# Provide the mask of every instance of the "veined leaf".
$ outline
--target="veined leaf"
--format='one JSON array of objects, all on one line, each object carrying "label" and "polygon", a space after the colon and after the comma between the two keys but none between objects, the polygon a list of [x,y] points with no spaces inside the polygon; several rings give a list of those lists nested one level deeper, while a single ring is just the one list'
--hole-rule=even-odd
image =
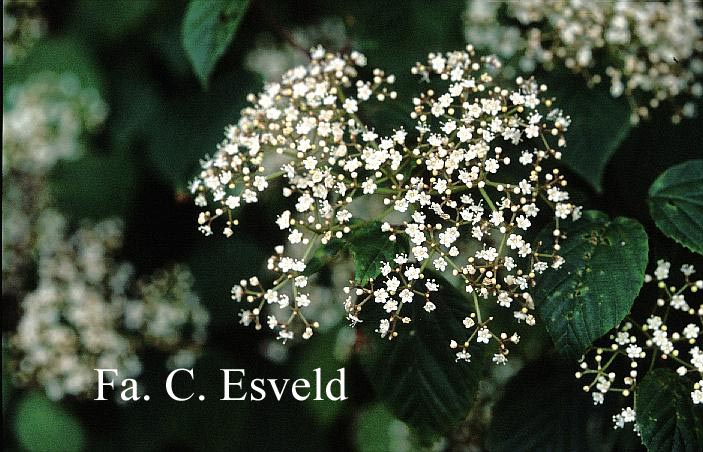
[{"label": "veined leaf", "polygon": [[657,226],[664,234],[692,251],[703,254],[703,160],[691,160],[670,168],[660,175],[654,182],[649,190],[649,205],[651,214]]},{"label": "veined leaf", "polygon": [[362,363],[370,380],[375,387],[378,395],[396,416],[416,428],[422,433],[447,431],[463,419],[471,408],[481,379],[486,371],[489,345],[472,345],[469,350],[472,356],[471,362],[455,362],[455,352],[448,347],[451,340],[466,338],[467,331],[461,323],[469,312],[468,301],[462,293],[441,276],[425,271],[426,276],[435,277],[441,288],[432,298],[437,310],[429,313],[424,310],[420,299],[404,306],[404,313],[413,319],[409,325],[401,325],[398,336],[391,341],[382,339],[374,333],[367,350],[362,355]]},{"label": "veined leaf", "polygon": [[[611,220],[604,213],[597,211],[586,211],[581,218],[566,229],[567,238],[561,245],[560,255],[566,260],[561,269],[547,271],[537,282],[535,297],[538,312],[558,350],[570,358],[578,358],[597,339],[619,324],[628,313],[644,281],[644,275],[648,257],[648,247],[647,236],[643,228],[637,221],[622,217]],[[551,234],[543,234],[545,242],[551,240]]]},{"label": "veined leaf", "polygon": [[669,369],[656,369],[649,372],[638,386],[636,394],[636,420],[644,444],[650,452],[679,451],[693,452],[699,451],[703,442],[703,409],[693,405],[690,394],[691,390],[686,384],[684,380]]}]

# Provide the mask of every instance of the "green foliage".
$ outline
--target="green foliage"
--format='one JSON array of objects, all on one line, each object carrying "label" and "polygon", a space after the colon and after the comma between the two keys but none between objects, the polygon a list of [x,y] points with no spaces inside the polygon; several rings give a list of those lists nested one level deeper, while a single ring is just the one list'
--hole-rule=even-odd
[{"label": "green foliage", "polygon": [[14,427],[18,442],[24,450],[41,452],[62,451],[79,451],[84,449],[86,444],[85,432],[78,419],[60,405],[47,399],[43,394],[36,392],[30,392],[19,402],[14,420]]},{"label": "green foliage", "polygon": [[[119,257],[134,263],[141,274],[171,259],[186,259],[196,277],[196,289],[211,313],[208,346],[195,367],[196,381],[178,380],[177,392],[206,394],[206,401],[174,402],[165,395],[163,356],[142,355],[145,371],[137,380],[152,400],[121,405],[72,399],[54,403],[36,391],[13,387],[3,349],[3,408],[10,449],[43,451],[92,449],[167,450],[179,447],[191,450],[324,450],[326,438],[352,440],[359,451],[418,450],[439,431],[446,432],[467,415],[489,364],[490,349],[472,346],[472,363],[456,363],[448,340],[466,337],[460,321],[468,312],[466,296],[438,277],[443,289],[433,298],[438,310],[428,314],[417,301],[402,308],[415,319],[392,341],[379,339],[372,320],[364,322],[368,334],[359,333],[359,344],[369,341],[360,359],[377,396],[369,403],[368,387],[351,377],[356,367],[331,351],[338,346],[336,330],[320,334],[290,353],[294,359],[274,365],[261,357],[261,337],[235,325],[240,307],[228,296],[232,285],[262,269],[280,231],[258,227],[269,222],[270,200],[264,199],[266,213],[241,209],[255,229],[244,231],[244,221],[232,239],[198,237],[191,204],[152,205],[143,200],[173,200],[173,189],[183,191],[203,155],[214,150],[226,125],[236,122],[248,92],[259,90],[260,80],[245,69],[244,59],[261,31],[282,42],[282,33],[334,14],[345,22],[353,47],[365,52],[371,67],[379,66],[397,75],[398,100],[363,107],[360,117],[373,119],[381,135],[403,124],[410,132],[416,125],[401,102],[410,102],[420,87],[408,68],[431,51],[447,51],[464,47],[461,19],[466,0],[433,1],[415,0],[332,2],[263,2],[249,14],[247,0],[118,0],[112,1],[76,0],[41,3],[50,28],[23,61],[4,68],[4,88],[46,71],[75,74],[83,86],[97,88],[110,108],[103,132],[90,137],[85,154],[77,160],[60,162],[49,178],[57,207],[73,219],[119,216],[125,220],[128,237],[158,237],[146,252],[131,241]],[[666,167],[687,159],[700,159],[700,117],[672,126],[666,106],[657,109],[643,126],[631,128],[627,102],[610,97],[606,82],[591,90],[580,77],[552,72],[540,78],[572,120],[562,161],[603,196],[583,200],[586,205],[599,205],[612,216],[630,215],[646,224],[645,189]],[[647,251],[646,235],[637,222],[593,212],[567,230],[569,237],[561,246],[567,264],[541,278],[535,298],[540,314],[558,348],[574,358],[593,340],[621,321],[640,288]],[[488,438],[489,450],[624,450],[630,447],[612,434],[609,407],[595,407],[577,386],[569,363],[539,361],[517,375],[496,407]],[[649,450],[698,450],[703,442],[701,409],[691,405],[689,388],[670,371],[653,371],[640,384],[637,398],[638,424]],[[652,184],[648,200],[652,218],[667,236],[703,255],[703,161],[697,160],[670,168]],[[245,368],[249,377],[278,378],[308,377],[320,366],[325,376],[346,365],[349,401],[222,402],[222,368]],[[357,285],[379,276],[381,262],[407,250],[406,243],[390,241],[377,222],[352,225],[353,233],[317,248],[305,272],[312,276],[349,251],[355,263]],[[534,328],[513,351],[533,358],[542,353]],[[3,300],[3,331],[12,332],[20,309],[16,300]]]},{"label": "green foliage", "polygon": [[111,40],[124,39],[125,35],[135,32],[158,6],[158,2],[153,0],[113,0],[109,1],[79,0],[76,6],[76,10],[72,18],[75,27],[80,28],[83,33],[88,32],[98,40]]},{"label": "green foliage", "polygon": [[624,98],[614,98],[610,95],[607,83],[602,83],[591,89],[585,89],[583,78],[570,74],[554,73],[543,79],[556,99],[554,104],[571,117],[572,122],[566,135],[567,141],[567,149],[563,154],[562,161],[587,181],[598,193],[603,190],[602,181],[603,173],[608,162],[628,134],[631,128],[630,118],[631,110],[630,106]]},{"label": "green foliage", "polygon": [[636,394],[636,419],[641,435],[642,440],[649,452],[680,451],[692,452],[699,451],[703,442],[703,410],[699,407],[693,405],[690,394],[691,390],[684,380],[668,369],[655,369],[647,374],[638,387]]},{"label": "green foliage", "polygon": [[254,81],[250,74],[243,72],[234,72],[217,79],[206,93],[199,95],[191,92],[189,96],[176,96],[162,100],[155,110],[155,115],[148,120],[155,125],[149,129],[146,139],[147,151],[149,159],[163,181],[183,192],[188,180],[198,168],[198,163],[204,154],[213,152],[217,143],[223,139],[224,128],[229,124],[236,123],[240,110],[245,104],[247,90],[251,88]]},{"label": "green foliage", "polygon": [[[466,4],[464,0],[436,0],[430,8],[425,0],[388,0],[380,7],[378,1],[365,0],[350,2],[334,2],[334,11],[344,17],[348,17],[351,34],[357,38],[359,49],[367,55],[370,65],[382,67],[390,73],[399,74],[396,86],[401,96],[414,94],[418,91],[417,78],[408,76],[410,65],[422,58],[429,52],[444,51],[450,49],[462,49],[466,44],[463,34],[461,16]],[[398,32],[388,32],[394,29]]]},{"label": "green foliage", "polygon": [[347,242],[337,238],[333,238],[326,244],[319,247],[315,252],[311,259],[309,260],[303,273],[306,276],[310,276],[317,273],[334,260],[338,256],[341,251],[345,250],[348,246]]},{"label": "green foliage", "polygon": [[394,450],[410,452],[424,450],[419,444],[412,430],[405,424],[397,419],[381,404],[376,404],[362,410],[356,419],[355,432],[355,444],[359,452],[385,452]]},{"label": "green foliage", "polygon": [[390,412],[381,404],[377,404],[364,410],[358,417],[355,432],[355,440],[357,447],[360,452],[384,452],[391,449],[390,445],[392,440],[391,433],[391,429],[394,422],[398,422]]},{"label": "green foliage", "polygon": [[223,330],[231,333],[236,317],[235,313],[240,309],[230,297],[231,286],[243,278],[251,277],[251,269],[265,262],[266,252],[262,247],[257,245],[253,238],[240,233],[228,240],[223,237],[219,238],[199,238],[193,247],[193,251],[187,261],[195,277],[195,288],[201,299],[211,313],[210,331]]},{"label": "green foliage", "polygon": [[465,338],[466,330],[461,323],[467,314],[467,300],[464,295],[441,276],[425,271],[425,275],[436,279],[441,288],[432,298],[437,307],[431,314],[423,310],[420,301],[404,306],[413,320],[411,324],[397,326],[402,331],[391,341],[380,339],[377,333],[369,332],[371,339],[368,348],[362,356],[362,363],[378,395],[396,416],[425,434],[429,432],[446,432],[464,418],[473,404],[478,387],[488,364],[488,347],[474,344],[469,350],[472,356],[470,363],[456,362],[454,353],[448,346],[451,340]]},{"label": "green foliage", "polygon": [[8,352],[8,345],[4,339],[2,342],[2,381],[1,385],[2,391],[2,412],[4,417],[12,392],[12,386],[10,385],[11,375],[11,369],[9,369]]},{"label": "green foliage", "polygon": [[77,160],[60,162],[54,170],[51,180],[51,188],[57,207],[74,219],[89,218],[97,219],[112,216],[124,217],[132,206],[136,196],[135,187],[138,181],[137,170],[134,159],[127,151],[107,153],[89,153]]},{"label": "green foliage", "polygon": [[397,254],[406,251],[407,245],[403,240],[390,240],[390,234],[382,231],[380,221],[371,221],[366,223],[356,223],[352,225],[352,231],[342,239],[333,238],[326,244],[318,248],[307,266],[304,274],[309,276],[318,272],[326,265],[331,262],[343,251],[349,251],[354,261],[355,267],[355,283],[362,286],[380,275],[382,262],[390,262]]},{"label": "green foliage", "polygon": [[670,168],[660,175],[649,188],[649,205],[651,214],[657,226],[665,235],[693,251],[703,255],[703,160],[691,160]]},{"label": "green foliage", "polygon": [[182,42],[195,72],[203,86],[207,86],[210,75],[232,41],[248,5],[248,0],[190,0],[182,26]]},{"label": "green foliage", "polygon": [[36,74],[40,74],[44,72],[54,72],[58,74],[70,73],[78,77],[82,87],[92,87],[102,92],[105,84],[104,74],[96,63],[93,50],[82,41],[73,37],[64,37],[40,42],[33,47],[27,57],[23,60],[22,64],[5,67],[3,77],[3,85],[5,89],[13,83],[21,82]]},{"label": "green foliage", "polygon": [[[314,335],[300,351],[302,356],[296,356],[296,370],[295,375],[299,378],[304,378],[313,383],[315,376],[314,370],[320,368],[324,382],[329,378],[338,378],[337,369],[344,367],[345,363],[343,358],[335,353],[336,343],[338,338],[339,328],[323,333]],[[336,420],[340,413],[350,405],[350,401],[315,400],[312,394],[308,399],[303,402],[307,410],[320,426],[327,427]],[[346,328],[345,324],[342,328]]]},{"label": "green foliage", "polygon": [[587,452],[621,451],[638,442],[634,435],[625,435],[623,430],[617,431],[612,430],[609,407],[594,406],[588,395],[580,388],[571,371],[572,364],[552,357],[529,364],[510,380],[501,399],[493,409],[493,419],[488,432],[487,447],[491,452],[558,451]]},{"label": "green foliage", "polygon": [[[560,253],[567,262],[557,271],[548,271],[538,279],[535,297],[538,312],[558,350],[571,358],[578,358],[591,343],[619,324],[628,313],[643,283],[648,256],[647,236],[643,228],[637,221],[622,217],[611,220],[604,213],[597,211],[586,211],[581,219],[571,224],[565,231],[567,238],[561,245]],[[550,232],[543,234],[545,240],[551,240]]]},{"label": "green foliage", "polygon": [[357,228],[346,238],[355,264],[355,280],[357,284],[364,285],[371,279],[375,278],[380,274],[382,262],[390,262],[398,253],[403,251],[403,244],[397,241],[391,241],[389,238],[390,234],[386,233],[381,230],[381,223],[376,221],[366,223]]}]

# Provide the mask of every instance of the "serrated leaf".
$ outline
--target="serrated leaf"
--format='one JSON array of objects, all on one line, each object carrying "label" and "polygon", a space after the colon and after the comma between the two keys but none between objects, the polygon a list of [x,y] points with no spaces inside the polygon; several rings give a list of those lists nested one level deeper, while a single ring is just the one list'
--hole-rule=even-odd
[{"label": "serrated leaf", "polygon": [[584,179],[598,192],[602,192],[602,179],[605,168],[611,157],[627,136],[632,126],[630,121],[631,109],[625,97],[613,98],[610,94],[607,83],[602,83],[590,89],[586,86],[586,82],[580,77],[572,74],[555,73],[543,78],[549,88],[549,94],[556,97],[554,108],[560,108],[571,117],[571,124],[566,135],[568,149],[563,154],[562,161]]},{"label": "serrated leaf", "polygon": [[669,168],[656,179],[649,189],[649,204],[651,215],[657,226],[664,234],[692,251],[703,254],[703,160],[691,160]]},{"label": "serrated leaf", "polygon": [[248,0],[191,0],[187,8],[182,28],[182,43],[195,72],[203,86],[207,86],[208,80],[216,64],[223,55],[233,39],[241,20],[245,13],[248,5]]},{"label": "serrated leaf", "polygon": [[390,262],[396,255],[404,250],[403,244],[397,240],[391,242],[389,234],[382,231],[380,222],[374,221],[363,224],[351,232],[346,239],[349,245],[355,265],[355,279],[356,283],[363,286],[371,279],[375,278],[381,273],[381,262]]},{"label": "serrated leaf", "polygon": [[643,443],[650,452],[677,451],[684,451],[689,452],[700,451],[703,444],[703,410],[693,405],[690,394],[691,390],[687,385],[686,381],[669,369],[655,369],[647,374],[638,387],[636,393],[636,421],[639,428]]},{"label": "serrated leaf", "polygon": [[[568,238],[561,243],[560,255],[566,260],[561,269],[548,271],[537,280],[535,299],[538,312],[559,352],[576,360],[597,339],[619,324],[628,313],[643,283],[648,254],[647,236],[643,228],[637,221],[622,217],[610,220],[606,214],[598,211],[586,211],[582,218],[564,229]],[[550,234],[541,234],[547,243],[551,240]]]},{"label": "serrated leaf", "polygon": [[467,331],[461,322],[469,313],[468,302],[464,295],[441,276],[425,271],[426,275],[435,278],[441,289],[431,297],[437,309],[429,313],[424,310],[420,299],[404,306],[403,315],[407,315],[413,319],[409,325],[400,325],[398,336],[391,341],[381,338],[370,330],[378,324],[367,320],[371,337],[368,348],[362,354],[362,364],[379,397],[399,419],[418,429],[422,433],[448,431],[465,417],[473,404],[479,383],[485,372],[489,346],[472,345],[469,351],[472,356],[470,363],[455,361],[455,351],[448,347],[451,340],[465,338]]},{"label": "serrated leaf", "polygon": [[580,387],[572,372],[573,363],[561,361],[552,357],[530,363],[509,381],[502,397],[495,406],[487,437],[487,449],[492,452],[555,451],[588,452],[626,451],[639,442],[631,431],[612,429],[611,413],[610,407],[599,405],[595,407],[589,396]]},{"label": "serrated leaf", "polygon": [[14,428],[18,441],[23,450],[47,452],[54,451],[76,451],[83,450],[86,445],[85,432],[78,420],[57,403],[51,401],[42,394],[37,392],[30,392],[19,402],[14,420]]}]

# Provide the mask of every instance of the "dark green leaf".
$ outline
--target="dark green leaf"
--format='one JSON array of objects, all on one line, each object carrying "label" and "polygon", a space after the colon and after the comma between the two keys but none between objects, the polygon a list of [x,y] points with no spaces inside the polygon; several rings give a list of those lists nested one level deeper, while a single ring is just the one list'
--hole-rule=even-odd
[{"label": "dark green leaf", "polygon": [[240,22],[246,11],[248,4],[248,0],[191,0],[186,12],[182,28],[182,42],[196,74],[203,85],[207,86],[208,79],[216,64],[225,52],[234,37]]},{"label": "dark green leaf", "polygon": [[452,339],[463,340],[467,331],[461,322],[469,314],[468,301],[463,294],[442,277],[426,271],[425,274],[436,279],[442,288],[431,298],[438,308],[429,314],[422,307],[422,303],[417,301],[405,306],[403,312],[413,319],[411,324],[399,326],[399,335],[391,341],[380,339],[377,333],[368,332],[373,336],[368,348],[362,355],[362,363],[370,380],[375,387],[378,395],[396,416],[416,428],[422,433],[447,431],[464,418],[473,404],[478,386],[486,368],[489,347],[473,345],[469,350],[472,356],[470,363],[455,361],[455,351],[448,347]]},{"label": "dark green leaf", "polygon": [[49,400],[43,394],[36,392],[30,392],[19,402],[14,422],[14,426],[17,439],[23,450],[47,452],[56,451],[78,451],[85,449],[85,432],[77,419],[58,404]]},{"label": "dark green leaf", "polygon": [[566,114],[570,115],[572,122],[566,135],[567,147],[563,154],[562,161],[590,184],[599,193],[602,189],[602,178],[605,167],[613,154],[628,134],[632,126],[630,122],[631,108],[624,97],[614,98],[609,94],[608,83],[602,83],[591,89],[586,88],[586,83],[581,77],[570,74],[551,74],[544,79],[549,88],[549,93],[556,97],[554,107],[563,109]]},{"label": "dark green leaf", "polygon": [[703,414],[701,408],[693,405],[690,394],[691,390],[686,381],[669,369],[655,369],[647,374],[637,388],[635,406],[637,422],[641,435],[642,440],[649,452],[680,451],[692,452],[700,451],[703,444]]},{"label": "dark green leaf", "polygon": [[159,108],[164,108],[161,104],[157,85],[150,79],[149,75],[136,69],[140,64],[138,58],[128,60],[126,65],[116,68],[112,71],[113,81],[111,86],[112,96],[109,107],[110,111],[109,123],[106,129],[110,133],[112,148],[121,149],[131,146],[136,140],[146,137],[153,132]]},{"label": "dark green leaf", "polygon": [[[582,218],[565,229],[568,238],[561,244],[560,254],[566,261],[559,270],[547,271],[537,282],[535,297],[538,312],[558,350],[570,358],[578,358],[591,343],[619,324],[628,313],[643,283],[648,254],[647,236],[643,228],[637,221],[622,217],[611,220],[604,213],[597,211],[586,211]],[[551,234],[543,234],[544,240],[549,242]]]},{"label": "dark green leaf", "polygon": [[493,452],[554,451],[589,452],[623,451],[631,449],[639,444],[633,432],[612,430],[612,408],[607,406],[594,406],[590,398],[580,387],[571,369],[576,367],[574,363],[560,361],[552,357],[531,363],[510,380],[501,399],[495,406],[487,437],[487,449]]},{"label": "dark green leaf", "polygon": [[357,284],[364,285],[371,279],[375,278],[380,274],[382,261],[389,262],[399,253],[403,251],[403,244],[389,239],[390,234],[381,231],[381,222],[373,221],[365,224],[352,231],[347,237],[355,265],[355,280]]},{"label": "dark green leaf", "polygon": [[659,176],[649,189],[649,205],[651,214],[657,226],[664,234],[695,252],[703,255],[703,160],[691,160],[672,167]]}]

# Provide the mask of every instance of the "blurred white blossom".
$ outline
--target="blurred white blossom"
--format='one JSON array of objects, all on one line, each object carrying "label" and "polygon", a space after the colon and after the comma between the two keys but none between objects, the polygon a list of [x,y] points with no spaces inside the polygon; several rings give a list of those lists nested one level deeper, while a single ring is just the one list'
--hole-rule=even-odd
[{"label": "blurred white blossom", "polygon": [[56,164],[58,160],[75,158],[81,155],[84,149],[86,135],[94,131],[104,123],[107,113],[107,106],[94,88],[82,87],[79,79],[71,73],[57,74],[49,72],[34,76],[25,83],[10,86],[5,94],[9,108],[3,111],[3,176],[11,169],[42,176]]},{"label": "blurred white blossom", "polygon": [[541,67],[547,70],[563,67],[584,77],[589,84],[608,83],[612,97],[627,96],[633,106],[633,121],[649,116],[649,109],[658,107],[665,100],[674,105],[673,121],[678,122],[684,116],[692,116],[696,110],[690,96],[700,97],[703,92],[700,78],[703,73],[703,33],[701,26],[703,11],[700,2],[693,0],[649,1],[641,0],[593,1],[571,0],[540,0],[498,1],[468,0],[464,20],[467,41],[507,59],[513,59],[522,72],[531,72]]},{"label": "blurred white blossom", "polygon": [[46,24],[41,12],[39,4],[39,0],[3,0],[3,65],[13,64],[23,58],[34,43],[44,35],[46,30]]},{"label": "blurred white blossom", "polygon": [[23,286],[31,265],[31,254],[36,238],[34,234],[39,215],[50,202],[47,180],[48,174],[59,160],[75,158],[82,155],[88,135],[102,126],[107,114],[107,107],[96,90],[82,87],[77,77],[69,73],[59,75],[47,72],[33,77],[21,84],[11,85],[5,92],[3,116],[3,197],[2,242],[3,294],[11,294],[21,299]]},{"label": "blurred white blossom", "polygon": [[21,318],[10,340],[14,376],[20,385],[40,385],[53,400],[68,396],[91,396],[98,380],[94,368],[117,368],[124,378],[141,373],[140,351],[149,346],[170,354],[169,365],[190,367],[205,342],[208,314],[193,291],[193,277],[186,268],[179,266],[160,271],[146,280],[136,281],[131,264],[115,260],[122,246],[122,221],[114,219],[72,225],[64,215],[54,209],[48,182],[52,168],[61,160],[79,157],[85,149],[87,136],[102,126],[108,109],[96,90],[83,88],[75,75],[46,73],[7,89],[3,116],[3,299],[19,301]]},{"label": "blurred white blossom", "polygon": [[56,211],[46,208],[39,217],[36,248],[37,284],[24,298],[21,304],[22,317],[11,341],[13,354],[16,358],[16,378],[21,385],[37,384],[43,387],[51,399],[59,399],[67,395],[90,396],[96,387],[96,368],[116,368],[124,378],[138,375],[142,371],[138,352],[146,347],[155,348],[172,354],[171,361],[174,365],[191,366],[205,340],[208,315],[192,291],[192,275],[180,266],[159,273],[135,286],[131,264],[116,261],[115,256],[122,244],[122,225],[119,220],[109,219],[93,224],[85,222],[74,231],[70,231],[68,220]]}]

